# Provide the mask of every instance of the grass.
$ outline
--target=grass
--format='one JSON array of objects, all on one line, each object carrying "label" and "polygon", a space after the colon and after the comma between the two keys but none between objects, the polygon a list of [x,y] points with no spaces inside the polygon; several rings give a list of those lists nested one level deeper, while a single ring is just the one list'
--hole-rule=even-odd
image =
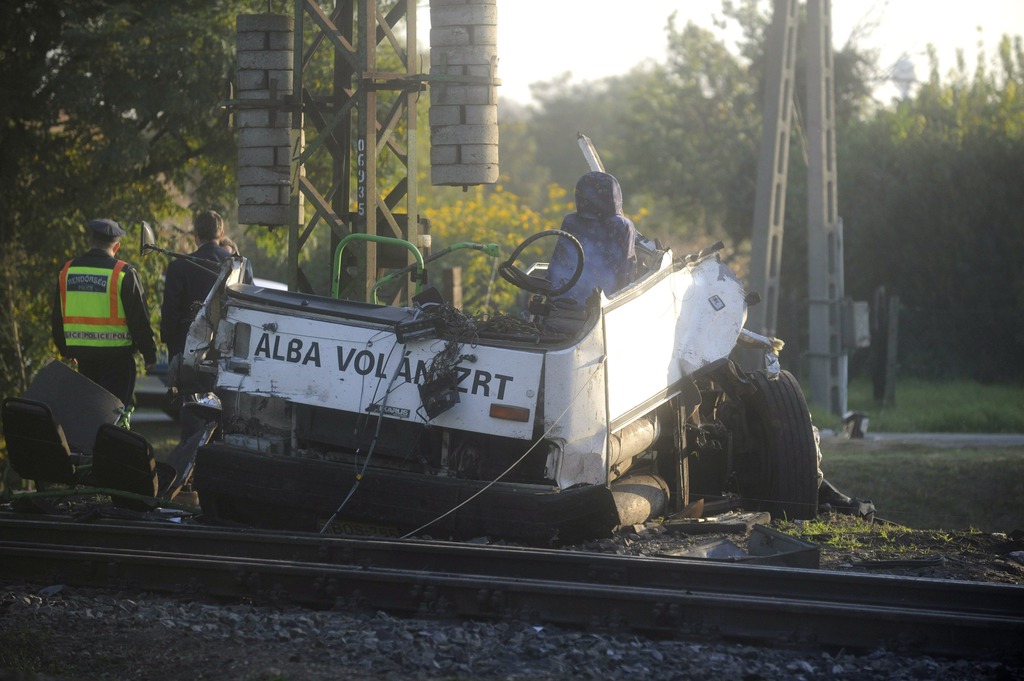
[{"label": "grass", "polygon": [[872,501],[879,517],[916,529],[979,530],[990,532],[1007,532],[1024,528],[1024,447],[978,448],[940,448],[921,445],[861,446],[856,441],[844,440],[831,443],[827,437],[822,444],[822,470],[829,481],[843,493]]},{"label": "grass", "polygon": [[878,533],[878,529],[874,524],[859,518],[847,518],[845,524],[834,522],[830,519],[819,519],[792,522],[783,520],[778,521],[779,529],[789,534],[813,540],[831,549],[838,550],[854,550],[860,548],[864,545],[864,536],[873,533]]},{"label": "grass", "polygon": [[180,428],[178,423],[169,421],[142,423],[132,423],[132,429],[147,438],[153,446],[155,456],[159,459],[163,458],[168,454],[178,445],[180,438]]},{"label": "grass", "polygon": [[[868,443],[827,437],[822,442],[823,457],[822,468],[827,478],[844,493],[873,501],[879,517],[916,529],[1007,531],[1024,528],[1024,447],[984,447],[956,448],[920,445]],[[897,381],[893,406],[874,405],[871,382],[866,379],[851,380],[848,392],[849,410],[868,413],[868,434],[881,432],[912,433],[1024,433],[1024,385],[988,385],[967,381],[935,382],[907,379]],[[811,406],[812,419],[819,427],[841,432],[841,420],[824,409]]]},{"label": "grass", "polygon": [[[982,564],[991,557],[991,546],[984,543],[985,534],[974,529],[961,532],[909,528],[905,526],[881,522],[871,522],[845,515],[832,515],[804,521],[775,520],[774,525],[780,531],[816,544],[821,548],[823,562],[832,564],[856,561],[901,561],[916,562],[949,556],[962,563],[970,563],[975,556]],[[961,573],[956,578],[974,579]]]},{"label": "grass", "polygon": [[[868,413],[868,432],[1024,433],[1024,385],[988,385],[970,381],[932,382],[913,379],[903,379],[897,382],[893,406],[883,406],[874,404],[871,382],[865,378],[851,380],[848,389],[848,410]],[[822,428],[841,430],[841,420],[819,405],[810,405],[813,422]]]}]

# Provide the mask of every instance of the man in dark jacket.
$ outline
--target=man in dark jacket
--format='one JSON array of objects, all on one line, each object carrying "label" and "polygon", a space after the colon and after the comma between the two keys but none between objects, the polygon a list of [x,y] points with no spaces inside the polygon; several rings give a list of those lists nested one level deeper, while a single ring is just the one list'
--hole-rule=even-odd
[{"label": "man in dark jacket", "polygon": [[142,353],[148,371],[156,363],[156,346],[150,322],[145,292],[138,274],[131,266],[115,257],[126,231],[116,222],[108,218],[89,221],[91,251],[67,262],[60,272],[54,296],[51,323],[52,338],[61,355],[76,360],[79,372],[121,400],[125,407],[131,411],[136,378],[135,351]]},{"label": "man in dark jacket", "polygon": [[173,358],[183,352],[188,331],[196,313],[197,308],[208,295],[217,277],[220,264],[232,254],[218,243],[224,236],[224,225],[222,217],[215,211],[206,211],[197,215],[193,222],[193,235],[199,247],[190,255],[210,263],[209,267],[181,258],[174,258],[167,267],[160,327],[161,339],[167,345],[169,358]]}]

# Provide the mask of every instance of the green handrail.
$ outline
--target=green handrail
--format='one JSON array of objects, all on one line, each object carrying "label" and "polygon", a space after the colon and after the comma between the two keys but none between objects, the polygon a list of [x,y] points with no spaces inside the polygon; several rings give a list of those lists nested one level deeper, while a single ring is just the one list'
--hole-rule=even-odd
[{"label": "green handrail", "polygon": [[[361,240],[404,247],[411,251],[415,257],[417,262],[404,270],[407,271],[415,266],[422,270],[424,266],[424,259],[418,248],[408,241],[396,238],[358,233],[352,233],[341,240],[336,249],[334,257],[334,274],[332,284],[332,296],[337,299],[339,297],[342,259],[342,253],[347,244],[353,240]],[[376,299],[375,291],[379,283],[372,288]]]},{"label": "green handrail", "polygon": [[[500,249],[498,245],[493,243],[489,244],[481,244],[473,242],[458,242],[454,244],[428,256],[424,261],[424,265],[445,256],[454,251],[467,248],[481,251],[487,255],[496,258],[500,256]],[[374,302],[377,302],[376,293],[379,288],[410,271],[415,265],[410,265],[401,269],[393,271],[380,279],[372,288]]]},{"label": "green handrail", "polygon": [[[418,261],[389,273],[376,282],[371,289],[373,303],[378,303],[377,290],[397,278],[415,269],[425,270],[425,264],[438,259],[454,251],[468,248],[480,251],[492,257],[496,258],[500,256],[500,247],[496,243],[482,244],[471,242],[458,242],[429,256],[425,260],[417,248],[410,242],[395,238],[356,233],[346,236],[338,245],[335,255],[335,274],[332,287],[333,297],[338,298],[340,287],[341,255],[344,247],[352,238],[404,246],[413,252]],[[422,288],[422,277],[418,277],[417,294]]]}]

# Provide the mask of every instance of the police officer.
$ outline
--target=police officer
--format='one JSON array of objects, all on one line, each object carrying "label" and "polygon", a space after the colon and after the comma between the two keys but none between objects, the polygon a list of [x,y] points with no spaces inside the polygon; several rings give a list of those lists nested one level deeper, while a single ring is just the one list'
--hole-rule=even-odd
[{"label": "police officer", "polygon": [[133,397],[136,379],[135,351],[141,352],[148,372],[156,362],[156,346],[150,322],[145,292],[138,274],[129,264],[116,258],[125,231],[115,220],[97,219],[88,222],[91,250],[67,262],[59,274],[52,311],[52,337],[61,355],[76,360],[79,372],[121,400],[129,412],[134,406]]}]

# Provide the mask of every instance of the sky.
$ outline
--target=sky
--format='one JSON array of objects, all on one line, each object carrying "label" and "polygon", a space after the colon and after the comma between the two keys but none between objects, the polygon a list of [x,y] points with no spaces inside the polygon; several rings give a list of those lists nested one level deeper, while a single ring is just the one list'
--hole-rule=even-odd
[{"label": "sky", "polygon": [[[721,17],[721,0],[497,0],[500,96],[523,103],[530,102],[530,83],[551,80],[568,71],[576,83],[624,73],[646,59],[663,60],[665,53],[665,28],[669,14],[677,13],[676,25],[680,30],[688,21],[712,31],[734,49],[736,35],[724,33],[714,27],[713,16]],[[890,67],[906,54],[915,65],[918,79],[927,78],[929,67],[925,50],[929,43],[936,45],[942,73],[954,68],[956,48],[962,48],[969,68],[973,68],[980,38],[990,58],[1003,34],[1024,36],[1024,0],[832,0],[833,45],[840,49],[856,30],[871,30],[856,41],[861,47],[880,49],[880,66]],[[417,16],[420,41],[427,42],[429,34],[429,11],[422,0]]]}]

